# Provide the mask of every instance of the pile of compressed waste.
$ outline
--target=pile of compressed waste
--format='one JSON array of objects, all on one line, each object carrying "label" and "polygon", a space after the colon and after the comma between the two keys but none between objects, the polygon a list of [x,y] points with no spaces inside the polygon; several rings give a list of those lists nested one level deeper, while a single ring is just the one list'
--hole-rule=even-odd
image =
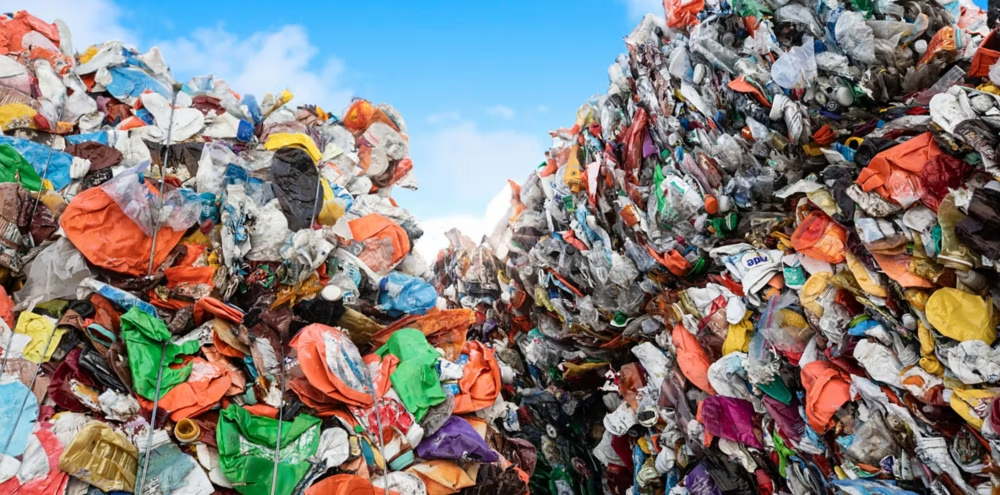
[{"label": "pile of compressed waste", "polygon": [[422,233],[415,219],[392,200],[392,186],[416,188],[405,121],[392,107],[357,99],[338,117],[316,106],[293,106],[288,91],[255,99],[210,76],[177,83],[156,48],[142,54],[117,42],[73,50],[68,28],[19,12],[0,19],[0,264],[0,494],[370,494],[788,494],[1000,494],[1000,348],[995,348],[1000,308],[1000,38],[985,13],[970,2],[664,0],[664,18],[649,14],[626,39],[627,52],[609,66],[609,91],[580,107],[573,127],[552,131],[552,146],[535,172],[513,190],[508,215],[482,243],[448,232],[450,246],[428,267],[410,248]]},{"label": "pile of compressed waste", "polygon": [[517,409],[501,397],[501,368],[494,348],[467,332],[478,321],[473,309],[437,309],[439,296],[425,276],[428,264],[410,250],[422,232],[414,217],[392,200],[393,186],[416,188],[406,123],[393,107],[355,99],[340,117],[314,105],[293,105],[290,91],[263,96],[241,95],[219,78],[199,76],[180,84],[156,48],[142,54],[117,42],[73,49],[67,27],[20,12],[0,16],[0,398],[0,495],[29,495],[125,493],[195,495],[240,493],[246,495],[525,493],[536,460],[533,445],[496,427]]},{"label": "pile of compressed waste", "polygon": [[521,185],[513,184],[509,215],[480,245],[454,231],[433,268],[432,280],[449,307],[476,310],[478,337],[492,342],[518,409],[518,423],[500,426],[532,443],[539,457],[529,484],[532,493],[690,494],[1000,494],[1000,351],[997,345],[1000,297],[1000,35],[972,2],[701,0],[664,0],[664,17],[649,15],[626,39],[627,52],[609,66],[609,91],[579,107],[573,128],[555,130],[545,160]]}]

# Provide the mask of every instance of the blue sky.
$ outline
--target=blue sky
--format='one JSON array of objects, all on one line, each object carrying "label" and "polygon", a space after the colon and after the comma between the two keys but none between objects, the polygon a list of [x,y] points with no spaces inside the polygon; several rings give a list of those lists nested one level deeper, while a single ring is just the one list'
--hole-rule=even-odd
[{"label": "blue sky", "polygon": [[338,115],[352,95],[394,105],[406,119],[420,190],[395,192],[396,201],[416,215],[431,232],[434,246],[443,243],[440,232],[451,223],[478,235],[486,230],[485,223],[502,216],[506,200],[497,198],[508,178],[520,182],[544,157],[550,129],[572,125],[576,109],[592,95],[607,91],[607,67],[624,48],[623,39],[647,10],[663,15],[659,0],[559,0],[496,2],[441,1],[405,2],[308,2],[316,5],[253,0],[182,3],[187,10],[176,8],[177,2],[121,0],[35,0],[28,2],[0,0],[0,11],[25,9],[47,20],[62,18],[70,26],[78,52],[93,43],[119,38],[143,51],[157,45],[179,80],[210,72],[228,80],[235,91],[258,94],[290,87],[298,96],[292,103],[317,103]]}]

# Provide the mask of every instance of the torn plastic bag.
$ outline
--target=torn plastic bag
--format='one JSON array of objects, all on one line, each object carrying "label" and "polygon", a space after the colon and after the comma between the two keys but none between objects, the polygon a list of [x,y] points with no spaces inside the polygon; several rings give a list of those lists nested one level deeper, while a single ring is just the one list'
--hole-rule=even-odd
[{"label": "torn plastic bag", "polygon": [[856,181],[865,192],[875,191],[880,195],[907,208],[923,196],[923,189],[918,176],[926,165],[942,153],[934,140],[932,133],[927,132],[914,137],[903,143],[890,148],[877,154],[861,172]]},{"label": "torn plastic bag", "polygon": [[171,189],[165,193],[157,195],[151,184],[147,184],[143,176],[147,164],[140,164],[139,166],[125,170],[100,186],[104,191],[118,206],[147,236],[152,237],[156,228],[167,226],[177,232],[183,232],[199,221],[202,210],[202,205],[195,193],[188,189]]},{"label": "torn plastic bag", "polygon": [[[60,218],[60,225],[70,241],[90,262],[99,267],[134,277],[146,275],[153,241],[115,202],[102,188],[97,187],[88,189],[74,197]],[[161,226],[156,237],[156,248],[153,266],[158,267],[166,260],[183,235],[184,231],[177,231],[168,226]],[[115,225],[115,229],[107,229],[106,225]]]},{"label": "torn plastic bag", "polygon": [[[162,320],[133,307],[121,317],[122,337],[128,347],[128,355],[134,389],[139,396],[153,401],[157,386],[157,379],[162,362],[162,377],[160,383],[160,398],[164,396],[175,386],[186,381],[191,372],[191,365],[176,369],[168,365],[180,363],[179,355],[195,354],[201,345],[196,341],[188,341],[181,345],[169,342],[172,336]],[[161,345],[166,342],[166,346]]]},{"label": "torn plastic bag", "polygon": [[752,428],[754,411],[751,402],[740,399],[716,395],[705,399],[702,403],[701,413],[705,420],[705,431],[719,437],[742,443],[754,448],[763,449],[763,445],[755,435]]},{"label": "torn plastic bag", "polygon": [[453,414],[466,414],[492,406],[500,395],[501,385],[501,371],[495,355],[497,350],[488,347],[479,342],[473,341],[466,343],[462,353],[468,356],[468,360],[463,369],[463,377],[458,381],[459,393],[454,396],[455,402]]},{"label": "torn plastic bag", "polygon": [[818,76],[812,36],[805,36],[802,40],[802,45],[791,49],[780,57],[771,67],[771,74],[775,83],[786,89],[806,89]]},{"label": "torn plastic bag", "polygon": [[[242,495],[270,495],[272,491],[272,476],[275,463],[275,446],[278,434],[278,420],[257,416],[236,405],[230,405],[220,413],[218,429],[216,430],[220,464],[226,477]],[[278,481],[274,489],[275,495],[292,495],[295,487],[311,467],[309,460],[317,451],[320,437],[320,419],[300,413],[293,421],[283,423],[278,452]]]},{"label": "torn plastic bag", "polygon": [[399,363],[391,375],[392,384],[403,403],[417,421],[421,421],[430,408],[445,401],[446,397],[437,372],[434,367],[438,359],[438,353],[428,343],[422,332],[411,329],[402,329],[392,334],[385,345],[377,350],[377,354],[381,357],[392,355],[399,359]]},{"label": "torn plastic bag", "polygon": [[302,329],[288,345],[296,350],[304,379],[293,379],[291,384],[294,389],[301,394],[315,391],[342,402],[347,405],[370,406],[374,401],[372,394],[370,379],[366,374],[366,368],[357,348],[343,332],[337,329],[320,324],[312,324]]},{"label": "torn plastic bag", "polygon": [[138,449],[123,435],[114,431],[109,425],[96,421],[89,421],[66,448],[59,460],[59,469],[106,492],[117,491],[134,492],[138,467]]},{"label": "torn plastic bag", "polygon": [[65,238],[59,238],[35,257],[27,268],[27,279],[23,287],[13,295],[20,307],[32,310],[35,305],[53,299],[74,299],[77,291],[76,287],[85,279],[92,275],[82,254]]}]

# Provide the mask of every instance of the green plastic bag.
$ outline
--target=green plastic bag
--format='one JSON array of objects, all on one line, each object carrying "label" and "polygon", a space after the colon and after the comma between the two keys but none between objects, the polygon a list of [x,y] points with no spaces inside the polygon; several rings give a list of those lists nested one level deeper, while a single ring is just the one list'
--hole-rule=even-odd
[{"label": "green plastic bag", "polygon": [[179,356],[197,353],[200,347],[198,341],[189,341],[180,346],[168,342],[164,355],[162,344],[171,338],[171,334],[162,320],[138,309],[133,307],[121,317],[122,335],[127,347],[129,363],[136,393],[145,399],[154,400],[156,392],[156,384],[161,362],[163,367],[160,394],[161,398],[173,387],[186,381],[191,371],[191,365],[178,369],[172,369],[168,365],[180,363]]},{"label": "green plastic bag", "polygon": [[[237,491],[244,495],[270,495],[274,463],[275,444],[278,434],[278,420],[254,415],[234,403],[221,412],[216,434],[220,466],[223,473]],[[274,495],[291,495],[297,485],[309,471],[311,465],[308,459],[317,453],[321,431],[321,419],[302,414],[298,416],[291,422],[282,422],[277,479]]]},{"label": "green plastic bag", "polygon": [[19,182],[26,189],[32,191],[38,191],[41,187],[41,179],[37,172],[29,162],[13,147],[7,144],[2,144],[0,147],[0,182],[8,183],[11,182]]},{"label": "green plastic bag", "polygon": [[434,366],[438,360],[439,354],[427,341],[425,336],[421,331],[413,329],[402,329],[392,334],[385,345],[376,352],[381,358],[390,353],[400,359],[400,363],[390,377],[393,386],[407,410],[411,412],[418,422],[422,419],[430,407],[444,402],[447,397],[440,383],[440,378]]}]

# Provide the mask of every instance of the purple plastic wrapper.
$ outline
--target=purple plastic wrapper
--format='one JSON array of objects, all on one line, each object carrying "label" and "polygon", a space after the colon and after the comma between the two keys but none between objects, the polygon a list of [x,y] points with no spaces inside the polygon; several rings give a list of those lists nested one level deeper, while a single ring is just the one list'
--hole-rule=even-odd
[{"label": "purple plastic wrapper", "polygon": [[758,449],[763,449],[763,444],[754,436],[753,427],[754,423],[753,418],[754,413],[753,406],[747,401],[741,399],[719,396],[712,396],[705,399],[702,404],[702,415],[704,419],[705,430],[715,436],[742,443]]},{"label": "purple plastic wrapper", "polygon": [[419,457],[425,459],[467,460],[483,463],[493,463],[499,460],[498,454],[491,449],[467,421],[457,416],[452,416],[441,428],[432,435],[424,439],[416,448],[416,452]]},{"label": "purple plastic wrapper", "polygon": [[706,469],[703,465],[698,465],[685,477],[685,485],[691,495],[722,495],[722,493],[718,488]]}]

